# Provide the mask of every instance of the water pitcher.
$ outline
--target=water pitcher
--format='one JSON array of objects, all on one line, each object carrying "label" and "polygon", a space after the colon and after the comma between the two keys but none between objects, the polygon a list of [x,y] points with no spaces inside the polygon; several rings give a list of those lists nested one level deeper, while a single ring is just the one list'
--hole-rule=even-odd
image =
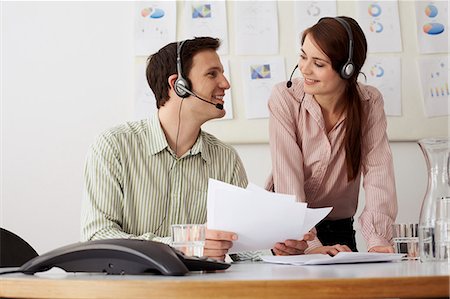
[{"label": "water pitcher", "polygon": [[439,256],[436,235],[436,223],[440,223],[439,212],[438,203],[441,199],[450,197],[449,163],[450,163],[450,138],[430,138],[428,139],[423,139],[418,142],[425,157],[428,171],[428,183],[426,193],[421,208],[419,224],[419,245],[420,259],[422,262],[435,261],[443,258]]}]

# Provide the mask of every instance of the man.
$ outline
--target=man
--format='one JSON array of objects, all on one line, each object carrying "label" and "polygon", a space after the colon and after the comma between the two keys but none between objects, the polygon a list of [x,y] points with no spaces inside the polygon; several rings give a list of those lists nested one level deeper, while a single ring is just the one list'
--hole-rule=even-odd
[{"label": "man", "polygon": [[[158,112],[152,119],[127,123],[109,130],[102,134],[92,147],[86,161],[85,170],[85,191],[83,205],[81,239],[86,240],[113,238],[135,238],[165,242],[170,242],[170,225],[180,223],[206,223],[206,203],[208,179],[212,178],[242,187],[247,187],[247,177],[242,163],[235,150],[211,135],[201,130],[201,125],[209,120],[223,117],[226,113],[223,109],[223,98],[230,85],[223,73],[223,67],[216,52],[220,44],[218,39],[207,37],[201,37],[179,43],[168,44],[149,58],[146,72],[148,82],[155,95]],[[207,230],[204,255],[223,260],[233,242],[238,236],[231,232]],[[296,241],[297,253],[302,252],[306,246],[306,242]]]}]

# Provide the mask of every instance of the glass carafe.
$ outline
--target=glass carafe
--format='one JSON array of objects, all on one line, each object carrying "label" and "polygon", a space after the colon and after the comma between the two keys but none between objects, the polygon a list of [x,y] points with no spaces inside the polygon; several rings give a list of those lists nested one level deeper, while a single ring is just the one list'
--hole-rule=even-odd
[{"label": "glass carafe", "polygon": [[430,138],[428,139],[423,139],[418,142],[425,157],[428,171],[428,183],[426,192],[421,209],[419,223],[419,244],[420,260],[423,262],[434,261],[438,260],[435,233],[436,233],[437,205],[438,200],[444,197],[450,197],[449,165],[450,161],[450,142],[449,138]]}]

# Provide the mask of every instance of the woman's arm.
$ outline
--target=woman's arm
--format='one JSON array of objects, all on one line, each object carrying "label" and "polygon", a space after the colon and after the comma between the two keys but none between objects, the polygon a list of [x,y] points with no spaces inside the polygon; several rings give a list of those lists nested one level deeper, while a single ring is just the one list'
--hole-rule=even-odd
[{"label": "woman's arm", "polygon": [[299,145],[297,142],[297,133],[298,119],[295,112],[299,110],[300,103],[296,102],[288,92],[284,91],[285,87],[279,84],[275,86],[269,99],[269,110],[270,114],[269,121],[269,136],[272,164],[273,187],[275,192],[295,195],[298,201],[305,202],[303,163],[303,156]]},{"label": "woman's arm", "polygon": [[[272,174],[270,179],[269,177],[268,187],[277,193],[292,194],[296,196],[297,201],[306,202],[304,184],[303,155],[298,141],[299,137],[298,124],[300,117],[300,104],[299,99],[294,99],[293,95],[286,91],[284,83],[282,83],[275,86],[269,99],[269,110],[270,114],[269,121],[269,135],[272,165]],[[308,247],[305,252],[308,252],[313,249],[323,246],[317,237],[312,240],[308,240]]]},{"label": "woman's arm", "polygon": [[376,89],[372,88],[369,91],[372,97],[367,104],[366,126],[363,126],[362,147],[362,161],[363,185],[365,192],[365,207],[359,219],[362,234],[366,241],[369,250],[376,247],[391,247],[392,233],[392,224],[394,223],[397,213],[397,203],[394,172],[392,156],[386,132],[387,123],[382,96]]}]

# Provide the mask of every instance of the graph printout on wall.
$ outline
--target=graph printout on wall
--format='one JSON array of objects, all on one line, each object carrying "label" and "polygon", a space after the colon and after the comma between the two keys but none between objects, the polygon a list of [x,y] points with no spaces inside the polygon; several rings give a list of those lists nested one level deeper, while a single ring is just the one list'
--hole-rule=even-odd
[{"label": "graph printout on wall", "polygon": [[228,33],[226,4],[225,1],[186,1],[184,9],[184,19],[186,27],[186,34],[185,39],[201,36],[209,36],[221,39],[221,46],[218,50],[219,55],[224,55],[228,54]]},{"label": "graph printout on wall", "polygon": [[235,52],[239,55],[273,55],[278,54],[279,48],[278,13],[276,1],[233,1],[234,12],[235,40]]},{"label": "graph printout on wall", "polygon": [[278,83],[285,80],[285,67],[283,58],[280,56],[276,56],[272,57],[251,58],[247,59],[242,62],[241,75],[243,79],[244,87],[245,113],[247,119],[264,118],[269,118],[269,113],[267,105],[273,86]]},{"label": "graph printout on wall", "polygon": [[135,55],[142,56],[148,56],[154,53],[165,45],[176,40],[176,1],[137,1],[135,4],[134,13],[135,25],[134,29],[135,33]]},{"label": "graph printout on wall", "polygon": [[303,31],[307,28],[313,25],[319,21],[323,17],[334,17],[337,15],[336,0],[332,1],[293,1],[294,7],[295,35],[292,37],[298,51],[300,48],[300,38]]},{"label": "graph printout on wall", "polygon": [[[386,116],[402,116],[402,108],[401,77],[401,62],[399,57],[371,56],[367,58],[362,70],[366,77],[360,76],[359,78],[362,82],[376,87],[381,93],[383,97]],[[361,77],[368,80],[367,82],[363,81]]]},{"label": "graph printout on wall", "polygon": [[366,36],[368,44],[368,53],[386,52],[402,52],[402,43],[400,27],[400,21],[397,1],[359,1],[355,4],[357,5],[358,21]]},{"label": "graph printout on wall", "polygon": [[449,65],[449,55],[441,55],[443,56],[422,57],[418,59],[418,64],[421,82],[426,116],[430,117],[439,116],[444,116],[449,115],[449,103],[450,99],[449,82],[449,74],[450,70]]},{"label": "graph printout on wall", "polygon": [[448,1],[422,1],[416,1],[416,14],[417,34],[417,38],[419,46],[419,52],[424,54],[427,53],[449,53],[449,32]]}]

